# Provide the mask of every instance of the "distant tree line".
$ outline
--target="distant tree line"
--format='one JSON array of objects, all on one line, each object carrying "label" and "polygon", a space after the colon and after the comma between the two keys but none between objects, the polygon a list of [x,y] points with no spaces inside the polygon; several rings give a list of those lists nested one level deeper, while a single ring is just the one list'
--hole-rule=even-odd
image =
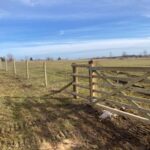
[{"label": "distant tree line", "polygon": [[150,57],[150,53],[149,55],[148,53],[145,49],[143,52],[143,53],[135,55],[133,54],[134,55],[129,54],[128,55],[126,51],[122,52],[122,55],[120,56],[113,56],[112,52],[109,52],[109,56],[104,57],[106,56],[100,57],[95,57],[92,59],[100,59],[101,58],[102,59],[109,58],[107,59],[111,58],[109,59],[114,58],[114,59],[117,58],[121,58],[119,59],[128,58],[133,58],[131,57],[135,58],[148,57]]},{"label": "distant tree line", "polygon": [[[7,61],[13,61],[14,59],[13,55],[12,54],[8,54],[7,57],[0,57],[1,62],[2,61],[6,61],[4,60],[7,59]],[[24,57],[26,58],[20,60],[24,61],[25,60],[36,61],[42,61],[43,59],[30,57]],[[48,57],[45,59],[44,60],[51,61],[55,61],[54,60],[52,57]],[[58,59],[54,59],[60,61],[60,60],[64,60],[60,57],[56,58]],[[66,60],[66,59],[65,58],[65,60]]]},{"label": "distant tree line", "polygon": [[[134,55],[129,54],[128,55],[126,51],[122,52],[122,55],[120,56],[113,56],[112,52],[109,52],[109,56],[105,57],[107,56],[97,57],[92,58],[92,59],[109,58],[107,59],[112,58],[120,58],[120,59],[133,57],[135,58],[146,57],[150,57],[150,53],[149,55],[148,53],[145,49],[143,52],[144,53],[138,54],[140,55],[136,55],[132,54]],[[37,58],[29,57],[26,56],[24,59],[20,59],[23,61],[25,60],[36,61],[40,61],[44,60],[51,61],[58,60],[56,61],[66,60],[68,60],[60,57],[56,58],[58,59],[51,58],[53,57],[48,57],[45,59],[41,59]],[[11,54],[7,54],[7,56],[5,57],[0,57],[1,62],[2,61],[6,61],[4,60],[7,59],[7,61],[12,61],[14,60],[14,56]],[[91,59],[90,57],[89,59]]]},{"label": "distant tree line", "polygon": [[5,57],[0,57],[0,60],[4,62],[5,61]]},{"label": "distant tree line", "polygon": [[1,62],[2,61],[6,61],[4,60],[7,59],[7,61],[13,61],[14,59],[14,58],[12,54],[8,54],[7,57],[0,57]]}]

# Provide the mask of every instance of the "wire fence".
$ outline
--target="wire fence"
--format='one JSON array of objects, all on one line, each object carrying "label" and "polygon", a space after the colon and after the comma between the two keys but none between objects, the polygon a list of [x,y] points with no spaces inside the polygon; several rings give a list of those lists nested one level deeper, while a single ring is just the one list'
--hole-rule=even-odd
[{"label": "wire fence", "polygon": [[65,61],[24,61],[14,61],[16,60],[10,61],[6,60],[2,62],[0,62],[0,67],[1,71],[7,73],[7,74],[21,79],[26,80],[31,83],[35,85],[46,87],[59,88],[60,86],[64,86],[66,83],[70,81],[72,77],[70,76],[72,72],[71,63],[73,62]]}]

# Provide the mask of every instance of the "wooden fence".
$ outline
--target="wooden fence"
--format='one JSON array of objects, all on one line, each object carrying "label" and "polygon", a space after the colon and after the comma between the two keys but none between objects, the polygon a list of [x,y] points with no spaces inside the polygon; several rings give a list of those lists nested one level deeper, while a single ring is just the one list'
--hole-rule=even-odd
[{"label": "wooden fence", "polygon": [[[64,90],[68,93],[73,95],[75,99],[79,98],[79,97],[84,99],[86,100],[92,105],[98,108],[108,110],[117,114],[119,114],[137,119],[146,122],[150,123],[150,67],[101,67],[95,66],[94,62],[90,61],[88,65],[82,64],[77,64],[73,63],[72,66],[73,74],[72,72],[73,81],[72,81],[66,86],[60,90],[58,91],[61,91],[72,85],[73,89],[73,91]],[[82,79],[83,78],[87,78],[88,80],[88,86],[87,86],[80,84],[80,79]],[[83,68],[88,70],[88,74],[83,74],[79,73],[79,68]],[[85,95],[86,94],[80,93],[80,89],[84,89],[88,90],[89,95],[85,97]]]},{"label": "wooden fence", "polygon": [[[42,68],[44,83],[45,87],[49,86],[48,85],[47,74],[47,62],[45,61],[41,62],[43,63],[43,67]],[[26,60],[25,62],[24,60],[25,71],[25,75],[26,79],[30,79],[30,71],[32,71],[29,64],[30,64],[30,61]],[[1,59],[0,62],[0,69],[5,70],[5,72],[8,72],[9,70],[8,60],[6,58],[4,62],[4,67],[3,67]],[[16,62],[14,58],[14,60],[9,62],[13,63],[12,67],[13,73],[15,77],[18,75],[19,71],[17,67],[16,66]]]}]

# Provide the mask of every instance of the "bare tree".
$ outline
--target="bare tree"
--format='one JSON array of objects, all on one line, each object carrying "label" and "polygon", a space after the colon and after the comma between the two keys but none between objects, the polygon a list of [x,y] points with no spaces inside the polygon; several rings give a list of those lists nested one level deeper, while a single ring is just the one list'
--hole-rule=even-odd
[{"label": "bare tree", "polygon": [[62,60],[61,56],[60,58],[59,56],[57,60],[59,61]]},{"label": "bare tree", "polygon": [[8,62],[9,61],[13,61],[14,59],[13,55],[12,54],[8,54],[7,57]]},{"label": "bare tree", "polygon": [[5,57],[0,57],[0,60],[4,62],[5,61]]},{"label": "bare tree", "polygon": [[33,59],[34,58],[30,57],[30,61],[33,61]]},{"label": "bare tree", "polygon": [[47,57],[46,60],[49,61],[53,61],[53,58],[49,57]]},{"label": "bare tree", "polygon": [[128,54],[124,51],[122,54],[123,57],[126,57],[127,55]]},{"label": "bare tree", "polygon": [[143,52],[144,57],[145,56],[147,56],[147,51],[145,49]]},{"label": "bare tree", "polygon": [[109,56],[111,59],[112,55],[112,52],[109,52]]},{"label": "bare tree", "polygon": [[24,59],[26,60],[29,60],[29,57],[27,56],[26,55]]}]

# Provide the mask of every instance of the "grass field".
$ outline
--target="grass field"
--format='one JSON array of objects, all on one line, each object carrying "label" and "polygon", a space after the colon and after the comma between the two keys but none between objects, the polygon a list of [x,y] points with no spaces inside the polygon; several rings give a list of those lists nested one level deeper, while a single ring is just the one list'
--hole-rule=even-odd
[{"label": "grass field", "polygon": [[[71,81],[71,76],[72,70],[71,66],[72,62],[81,63],[87,63],[87,61],[82,60],[78,61],[51,61],[47,62],[48,82],[48,87],[45,89],[44,83],[43,62],[30,62],[29,66],[30,68],[30,79],[26,81],[25,62],[16,62],[17,70],[17,76],[14,78],[12,61],[8,63],[8,71],[6,74],[3,63],[3,69],[0,73],[0,125],[0,149],[5,150],[72,150],[103,149],[117,150],[126,149],[136,150],[149,149],[150,147],[150,126],[121,116],[111,121],[107,120],[100,122],[98,117],[102,113],[93,109],[92,107],[85,105],[83,100],[73,100],[71,96],[61,93],[53,96],[50,91],[52,89],[58,89],[62,86]],[[150,60],[145,58],[146,59],[135,59],[113,60],[97,60],[95,64],[103,66],[150,66]],[[85,70],[81,70],[82,73]]]},{"label": "grass field", "polygon": [[[49,87],[60,87],[60,84],[64,85],[65,84],[72,79],[70,75],[72,72],[71,64],[74,63],[87,64],[88,62],[88,60],[83,60],[65,61],[61,60],[63,61],[47,61],[47,69],[48,83]],[[127,59],[105,59],[95,60],[96,67],[97,66],[120,66],[124,67],[139,66],[150,66],[150,63],[149,58],[140,58],[138,59],[134,58],[131,58]],[[36,85],[43,86],[44,86],[44,75],[43,62],[41,61],[33,61],[29,62],[29,68],[30,80],[27,82],[31,82]],[[26,78],[26,62],[22,62],[16,62],[17,74],[18,77],[24,79]],[[13,75],[13,62],[8,62],[8,73],[9,75]],[[5,64],[3,61],[2,65],[2,69],[5,70]],[[84,72],[87,70],[80,70],[78,71]]]}]

